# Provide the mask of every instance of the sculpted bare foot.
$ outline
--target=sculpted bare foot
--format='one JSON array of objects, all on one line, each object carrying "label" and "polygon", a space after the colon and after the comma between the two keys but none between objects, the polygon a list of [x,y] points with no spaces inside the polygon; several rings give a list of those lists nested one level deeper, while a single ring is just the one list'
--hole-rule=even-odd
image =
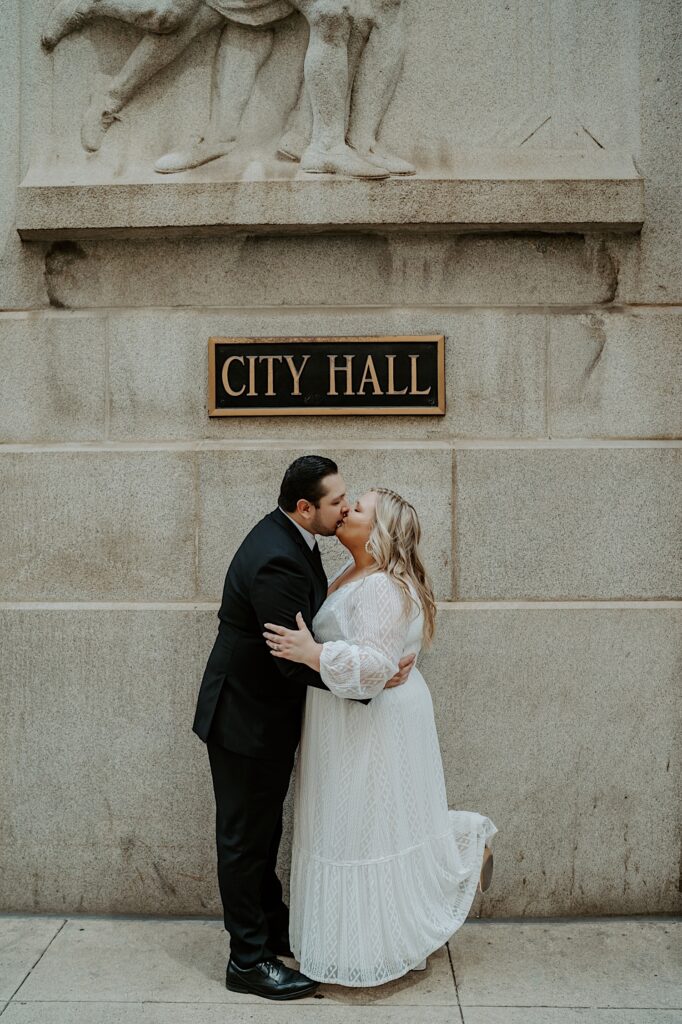
[{"label": "sculpted bare foot", "polygon": [[118,115],[122,105],[119,101],[108,92],[106,85],[108,79],[101,77],[96,85],[91,97],[89,105],[84,115],[81,130],[81,142],[84,149],[89,152],[95,152],[99,150],[106,133],[114,122],[120,119]]},{"label": "sculpted bare foot", "polygon": [[159,173],[175,173],[202,165],[223,156],[232,151],[236,143],[236,139],[211,141],[201,138],[188,146],[186,149],[174,151],[164,155],[157,159],[153,168]]},{"label": "sculpted bare foot", "polygon": [[365,161],[375,166],[383,168],[392,175],[412,175],[416,173],[416,168],[408,162],[397,156],[377,147],[370,149],[357,149],[358,155]]},{"label": "sculpted bare foot", "polygon": [[311,145],[306,150],[301,159],[301,170],[310,173],[339,174],[354,177],[369,179],[379,179],[389,177],[389,172],[383,168],[372,164],[364,160],[353,150],[348,145],[325,151],[316,149]]},{"label": "sculpted bare foot", "polygon": [[81,29],[92,14],[93,3],[86,0],[63,0],[51,12],[41,38],[41,45],[49,52],[53,50],[61,39],[70,34]]}]

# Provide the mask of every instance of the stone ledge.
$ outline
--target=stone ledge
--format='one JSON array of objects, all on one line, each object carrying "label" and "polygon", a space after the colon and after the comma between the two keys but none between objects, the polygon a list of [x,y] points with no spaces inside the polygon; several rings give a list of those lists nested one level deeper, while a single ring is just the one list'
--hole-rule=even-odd
[{"label": "stone ledge", "polygon": [[374,182],[321,176],[270,180],[186,181],[59,184],[37,182],[29,176],[17,190],[17,230],[23,240],[184,235],[218,235],[236,232],[261,233],[388,230],[527,231],[567,232],[600,230],[638,232],[644,219],[644,180],[638,176],[615,178],[395,178]]}]

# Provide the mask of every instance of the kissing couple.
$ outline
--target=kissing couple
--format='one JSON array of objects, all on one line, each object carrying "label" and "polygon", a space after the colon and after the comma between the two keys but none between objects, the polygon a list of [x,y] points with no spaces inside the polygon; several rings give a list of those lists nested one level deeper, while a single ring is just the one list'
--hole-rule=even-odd
[{"label": "kissing couple", "polygon": [[[350,503],[343,478],[332,460],[310,454],[294,461],[283,476],[277,508],[256,524],[241,543],[227,571],[219,617],[219,631],[202,679],[192,730],[207,744],[215,798],[218,881],[231,946],[225,981],[229,990],[281,1001],[311,995],[320,983],[374,987],[426,966],[426,957],[444,944],[466,919],[477,890],[486,891],[491,881],[493,821],[477,812],[449,810],[431,695],[414,659],[435,634],[436,602],[419,550],[421,529],[415,508],[392,490],[377,486]],[[275,868],[282,829],[282,810],[298,746],[289,912]],[[315,535],[336,536],[350,557],[332,580],[325,575]],[[295,957],[301,970],[285,965],[278,957]]]}]

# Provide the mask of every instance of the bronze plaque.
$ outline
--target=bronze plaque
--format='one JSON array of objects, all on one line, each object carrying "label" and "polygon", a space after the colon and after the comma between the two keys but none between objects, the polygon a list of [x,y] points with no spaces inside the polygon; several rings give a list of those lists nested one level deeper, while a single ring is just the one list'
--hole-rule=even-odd
[{"label": "bronze plaque", "polygon": [[377,414],[441,415],[445,412],[444,335],[383,337],[214,337],[209,339],[209,416],[237,416]]}]

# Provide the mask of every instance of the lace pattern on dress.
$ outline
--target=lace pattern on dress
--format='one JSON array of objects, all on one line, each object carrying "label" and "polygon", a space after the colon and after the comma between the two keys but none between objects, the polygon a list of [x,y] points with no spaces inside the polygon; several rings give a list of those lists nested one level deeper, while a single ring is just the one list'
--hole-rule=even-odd
[{"label": "lace pattern on dress", "polygon": [[398,585],[385,573],[374,573],[353,584],[346,584],[354,587],[353,599],[336,602],[334,610],[344,635],[353,637],[355,642],[329,641],[323,644],[320,660],[320,674],[324,682],[336,696],[350,698],[363,698],[376,696],[397,671],[404,644],[407,625],[402,594]]}]

